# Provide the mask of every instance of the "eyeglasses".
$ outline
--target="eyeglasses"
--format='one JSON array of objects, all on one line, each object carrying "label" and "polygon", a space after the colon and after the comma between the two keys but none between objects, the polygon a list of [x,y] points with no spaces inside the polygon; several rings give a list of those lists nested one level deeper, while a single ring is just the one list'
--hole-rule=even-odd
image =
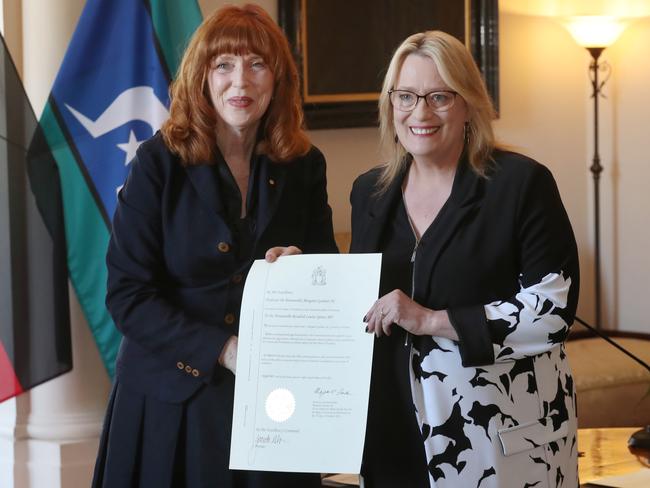
[{"label": "eyeglasses", "polygon": [[424,95],[420,95],[407,90],[396,90],[392,89],[388,92],[392,106],[401,111],[411,111],[415,109],[420,99],[424,99],[428,107],[435,112],[441,112],[449,110],[454,104],[456,98],[457,92],[449,90],[433,91]]}]

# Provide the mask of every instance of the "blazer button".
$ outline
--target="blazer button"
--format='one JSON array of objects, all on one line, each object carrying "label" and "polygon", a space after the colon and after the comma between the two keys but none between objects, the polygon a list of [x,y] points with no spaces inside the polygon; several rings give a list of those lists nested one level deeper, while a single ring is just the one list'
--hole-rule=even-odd
[{"label": "blazer button", "polygon": [[192,372],[192,367],[190,365],[186,365],[185,368],[185,372],[190,373]]},{"label": "blazer button", "polygon": [[198,377],[200,373],[199,372],[197,369],[193,369],[191,374],[195,377]]},{"label": "blazer button", "polygon": [[230,313],[227,313],[224,318],[224,322],[229,325],[231,325],[235,322],[235,318],[234,314]]},{"label": "blazer button", "polygon": [[183,370],[185,366],[183,362],[179,361],[176,365],[179,370]]},{"label": "blazer button", "polygon": [[268,181],[269,185],[271,186],[275,186],[276,183],[274,179],[270,178]]},{"label": "blazer button", "polygon": [[235,284],[238,284],[242,282],[243,278],[243,276],[242,275],[238,273],[239,274],[234,274],[231,278],[231,282]]},{"label": "blazer button", "polygon": [[225,253],[229,252],[230,248],[229,244],[225,242],[219,242],[217,246],[217,248],[220,252]]}]

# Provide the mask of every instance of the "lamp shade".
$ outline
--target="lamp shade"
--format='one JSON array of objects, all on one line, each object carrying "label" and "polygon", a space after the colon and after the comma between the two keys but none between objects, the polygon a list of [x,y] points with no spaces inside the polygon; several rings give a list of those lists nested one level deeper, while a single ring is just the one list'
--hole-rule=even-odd
[{"label": "lamp shade", "polygon": [[626,21],[619,18],[608,16],[574,16],[565,19],[564,24],[579,45],[586,47],[600,47],[605,48],[614,43],[626,27]]}]

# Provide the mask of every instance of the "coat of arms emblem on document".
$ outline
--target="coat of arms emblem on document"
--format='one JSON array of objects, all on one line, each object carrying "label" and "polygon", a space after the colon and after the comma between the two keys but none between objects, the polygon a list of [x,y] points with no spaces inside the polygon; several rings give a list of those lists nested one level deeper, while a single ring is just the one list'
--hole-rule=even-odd
[{"label": "coat of arms emblem on document", "polygon": [[313,270],[312,275],[312,285],[318,286],[322,286],[327,284],[326,278],[326,270],[323,266],[319,266]]}]

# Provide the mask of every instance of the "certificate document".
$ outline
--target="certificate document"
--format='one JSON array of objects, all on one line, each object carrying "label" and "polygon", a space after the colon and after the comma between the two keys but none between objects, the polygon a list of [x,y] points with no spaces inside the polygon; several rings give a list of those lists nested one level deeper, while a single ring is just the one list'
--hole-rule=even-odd
[{"label": "certificate document", "polygon": [[321,254],[280,257],[275,263],[256,260],[247,276],[242,303],[238,344],[230,464],[231,469],[275,471],[359,473],[366,425],[374,335],[365,333],[364,315],[378,297],[381,261],[381,254]]}]

